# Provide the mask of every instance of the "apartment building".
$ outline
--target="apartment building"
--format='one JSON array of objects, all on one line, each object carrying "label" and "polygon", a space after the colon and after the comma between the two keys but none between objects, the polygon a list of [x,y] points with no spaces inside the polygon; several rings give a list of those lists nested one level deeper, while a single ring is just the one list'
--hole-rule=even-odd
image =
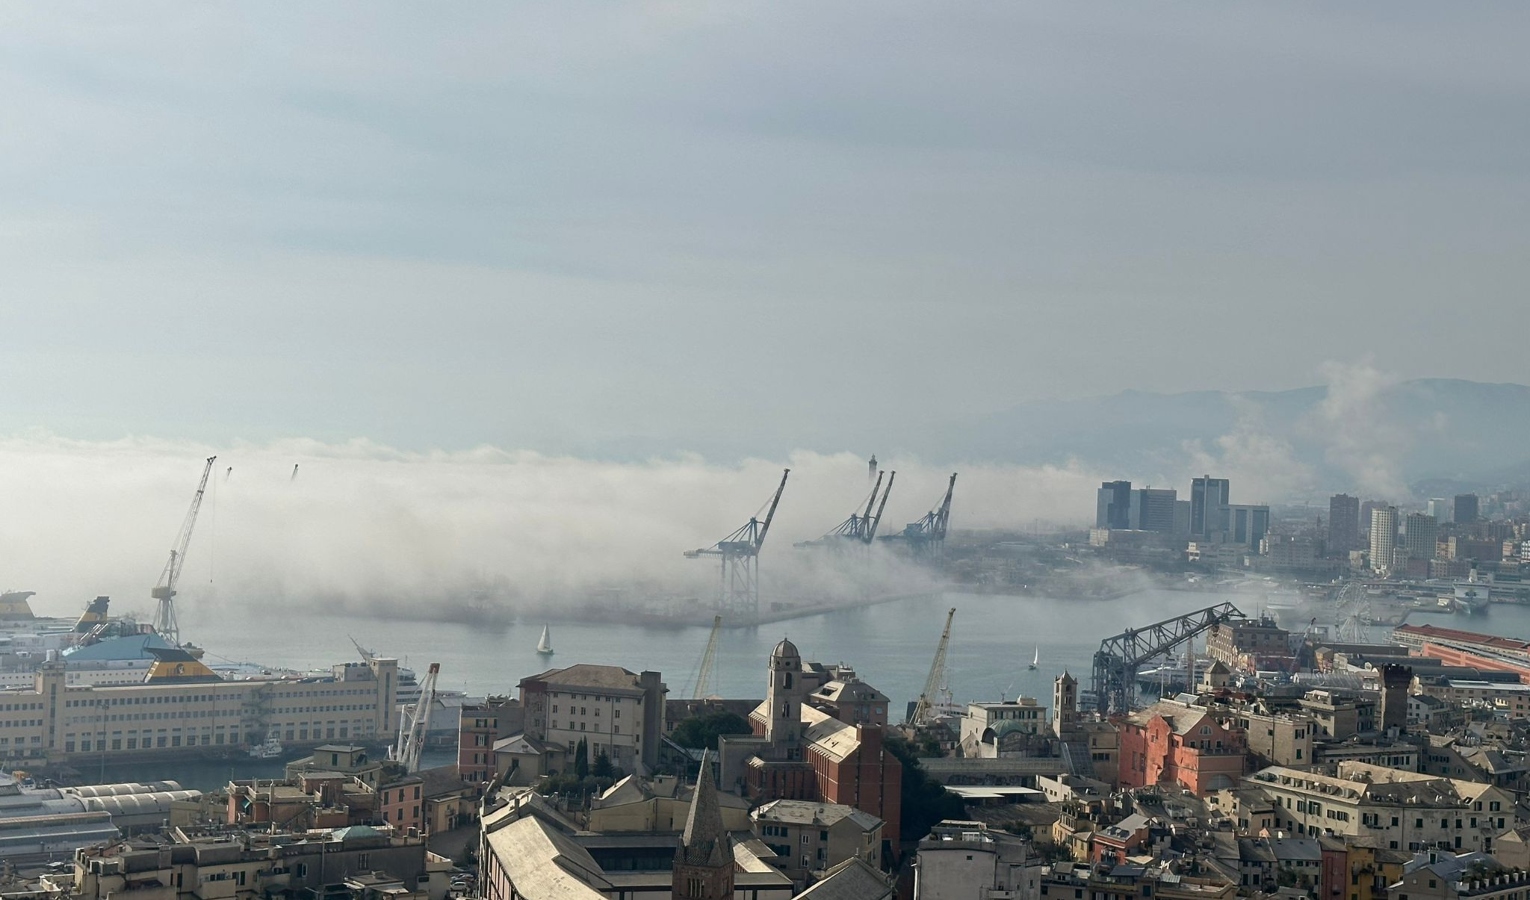
[{"label": "apartment building", "polygon": [[524,717],[524,734],[551,749],[553,768],[572,770],[580,741],[585,741],[587,761],[592,763],[603,754],[617,767],[629,773],[652,771],[656,768],[664,713],[664,697],[667,690],[659,672],[648,671],[638,674],[616,666],[581,664],[562,669],[552,669],[520,680],[519,688]]},{"label": "apartment building", "polygon": [[1261,791],[1275,806],[1275,827],[1314,836],[1329,834],[1362,838],[1380,848],[1408,851],[1445,847],[1456,849],[1491,851],[1493,840],[1513,825],[1513,794],[1493,785],[1401,771],[1357,762],[1343,762],[1333,776],[1273,766],[1246,778],[1245,784]]}]

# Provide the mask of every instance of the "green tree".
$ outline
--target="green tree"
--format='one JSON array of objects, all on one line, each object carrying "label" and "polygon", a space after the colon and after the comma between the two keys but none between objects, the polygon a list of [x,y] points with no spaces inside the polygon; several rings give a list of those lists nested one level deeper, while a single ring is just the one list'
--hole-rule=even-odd
[{"label": "green tree", "polygon": [[747,719],[734,713],[721,710],[715,712],[690,717],[679,723],[671,735],[673,741],[684,748],[717,750],[719,735],[750,734],[752,730]]},{"label": "green tree", "polygon": [[904,738],[889,734],[884,740],[884,747],[902,763],[901,800],[902,819],[900,838],[904,840],[918,840],[928,835],[933,825],[944,819],[966,819],[965,805],[959,798],[945,790],[944,786],[925,773],[914,750]]},{"label": "green tree", "polygon": [[576,778],[582,781],[590,775],[589,769],[588,750],[586,739],[581,738],[577,745],[575,763],[575,772]]},{"label": "green tree", "polygon": [[614,768],[608,755],[604,752],[601,752],[596,756],[592,770],[592,774],[598,778],[611,778],[614,774]]}]

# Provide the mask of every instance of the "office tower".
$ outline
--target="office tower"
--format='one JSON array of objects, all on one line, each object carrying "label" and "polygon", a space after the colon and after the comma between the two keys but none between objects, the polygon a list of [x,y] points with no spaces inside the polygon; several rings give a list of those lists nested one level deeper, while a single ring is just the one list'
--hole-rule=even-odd
[{"label": "office tower", "polygon": [[1270,514],[1268,505],[1229,505],[1225,508],[1227,512],[1227,538],[1229,542],[1240,544],[1257,551],[1264,536],[1268,533]]},{"label": "office tower", "polygon": [[1479,507],[1479,502],[1476,494],[1455,495],[1452,521],[1457,524],[1470,524],[1478,521]]},{"label": "office tower", "polygon": [[1371,512],[1370,535],[1370,559],[1372,570],[1383,575],[1390,573],[1394,561],[1393,556],[1396,545],[1397,521],[1397,510],[1395,506],[1375,507]]},{"label": "office tower", "polygon": [[1187,537],[1190,533],[1191,514],[1190,509],[1191,503],[1187,500],[1176,500],[1174,506],[1174,522],[1172,534],[1178,537]]},{"label": "office tower", "polygon": [[1230,494],[1230,482],[1226,479],[1215,479],[1207,475],[1193,479],[1191,490],[1191,532],[1193,537],[1206,538],[1227,531],[1227,510]]},{"label": "office tower", "polygon": [[1426,510],[1427,514],[1435,517],[1437,525],[1451,522],[1453,511],[1451,501],[1441,498],[1432,498],[1427,501]]},{"label": "office tower", "polygon": [[1327,540],[1327,548],[1329,555],[1342,556],[1360,547],[1359,498],[1340,493],[1331,497],[1330,501]]},{"label": "office tower", "polygon": [[1130,528],[1131,481],[1126,481],[1103,482],[1097,493],[1097,505],[1096,528],[1103,528],[1124,530]]},{"label": "office tower", "polygon": [[1403,546],[1406,551],[1407,557],[1411,559],[1430,560],[1436,557],[1437,521],[1434,516],[1422,513],[1411,513],[1405,516]]},{"label": "office tower", "polygon": [[1166,533],[1172,533],[1174,528],[1174,509],[1178,493],[1172,489],[1157,489],[1145,488],[1131,491],[1130,528],[1139,530]]}]

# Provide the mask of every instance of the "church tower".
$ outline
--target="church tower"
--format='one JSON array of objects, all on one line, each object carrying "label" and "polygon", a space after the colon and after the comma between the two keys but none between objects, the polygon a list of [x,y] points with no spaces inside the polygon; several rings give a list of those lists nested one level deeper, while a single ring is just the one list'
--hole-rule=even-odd
[{"label": "church tower", "polygon": [[1053,721],[1054,733],[1059,739],[1065,739],[1077,733],[1078,721],[1078,682],[1066,671],[1055,679],[1053,701],[1054,717]]},{"label": "church tower", "polygon": [[731,839],[724,827],[712,774],[712,756],[704,751],[701,763],[700,772],[676,855],[672,872],[672,897],[676,900],[733,900],[735,885],[735,866]]},{"label": "church tower", "polygon": [[765,733],[777,758],[802,759],[802,740],[801,705],[805,696],[802,680],[802,662],[798,650],[789,640],[783,639],[772,651],[769,662],[770,681],[767,691],[767,707],[769,711]]}]

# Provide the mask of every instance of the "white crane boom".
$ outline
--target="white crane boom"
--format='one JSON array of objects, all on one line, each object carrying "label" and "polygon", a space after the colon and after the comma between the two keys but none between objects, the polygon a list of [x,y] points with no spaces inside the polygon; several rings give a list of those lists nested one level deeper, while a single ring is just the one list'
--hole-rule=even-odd
[{"label": "white crane boom", "polygon": [[436,697],[436,689],[440,663],[431,663],[426,677],[422,685],[419,699],[408,712],[410,721],[407,731],[401,727],[393,755],[394,760],[402,764],[406,772],[411,774],[418,771],[428,731],[431,714]]},{"label": "white crane boom", "polygon": [[933,699],[940,689],[945,677],[946,661],[952,623],[956,609],[950,608],[926,683],[907,722],[916,728],[925,726],[933,703]]},{"label": "white crane boom", "polygon": [[154,630],[172,645],[180,645],[180,637],[174,603],[176,588],[184,563],[194,527],[216,456],[207,458],[200,481],[158,584],[151,592],[151,597],[158,601],[154,622]]}]

